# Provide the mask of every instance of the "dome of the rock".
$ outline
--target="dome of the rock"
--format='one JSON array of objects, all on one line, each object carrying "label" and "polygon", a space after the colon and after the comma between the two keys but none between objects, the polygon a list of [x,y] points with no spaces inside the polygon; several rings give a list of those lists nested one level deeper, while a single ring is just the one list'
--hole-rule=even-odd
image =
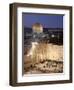
[{"label": "dome of the rock", "polygon": [[34,33],[35,32],[39,33],[43,32],[43,27],[40,23],[36,23],[32,25],[32,29]]}]

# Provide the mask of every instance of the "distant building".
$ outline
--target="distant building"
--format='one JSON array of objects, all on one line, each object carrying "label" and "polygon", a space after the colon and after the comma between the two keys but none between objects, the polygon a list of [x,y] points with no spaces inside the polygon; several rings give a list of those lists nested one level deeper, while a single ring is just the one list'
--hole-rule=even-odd
[{"label": "distant building", "polygon": [[32,40],[33,42],[37,42],[41,43],[42,42],[46,42],[47,36],[43,31],[43,27],[40,23],[36,23],[32,25],[32,32],[33,30],[32,37],[33,35]]},{"label": "distant building", "polygon": [[[46,29],[41,25],[43,24],[38,23],[34,23],[32,26],[32,28],[25,28],[24,32],[25,31],[26,31],[24,35],[24,45],[25,47],[29,47],[29,49],[32,45],[32,42],[45,43],[51,43],[59,45],[62,45],[63,43],[63,29],[60,29],[56,28],[58,29],[54,28],[56,29],[51,28],[50,30],[50,28],[46,28]],[[32,32],[29,32],[30,31]]]},{"label": "distant building", "polygon": [[36,23],[34,24],[33,24],[32,28],[33,32],[40,33],[44,32],[43,31],[43,27],[40,23]]}]

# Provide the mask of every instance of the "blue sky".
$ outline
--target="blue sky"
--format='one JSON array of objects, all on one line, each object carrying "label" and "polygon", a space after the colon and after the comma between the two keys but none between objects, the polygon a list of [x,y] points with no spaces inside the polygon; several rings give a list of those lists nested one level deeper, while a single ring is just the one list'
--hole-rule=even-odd
[{"label": "blue sky", "polygon": [[42,24],[44,28],[63,28],[63,15],[57,15],[59,14],[54,15],[48,14],[44,15],[46,14],[40,14],[28,13],[30,14],[26,13],[22,13],[22,19],[23,29],[25,27],[32,28],[32,25],[35,23],[41,23]]}]

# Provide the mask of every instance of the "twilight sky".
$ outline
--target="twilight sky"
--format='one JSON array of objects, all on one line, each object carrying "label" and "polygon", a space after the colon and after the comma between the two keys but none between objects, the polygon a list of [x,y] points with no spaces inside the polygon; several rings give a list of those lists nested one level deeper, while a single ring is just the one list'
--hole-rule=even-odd
[{"label": "twilight sky", "polygon": [[44,28],[63,28],[63,15],[54,15],[48,14],[50,15],[39,14],[29,13],[31,14],[26,13],[22,13],[22,19],[23,29],[25,27],[32,28],[32,25],[36,23],[41,23],[42,24]]}]

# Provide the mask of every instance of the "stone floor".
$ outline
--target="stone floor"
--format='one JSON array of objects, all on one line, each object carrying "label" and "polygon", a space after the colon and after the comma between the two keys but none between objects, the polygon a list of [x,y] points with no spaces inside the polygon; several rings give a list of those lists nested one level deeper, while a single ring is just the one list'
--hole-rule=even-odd
[{"label": "stone floor", "polygon": [[56,61],[48,60],[44,60],[44,61],[37,63],[33,65],[29,65],[31,66],[27,68],[25,66],[24,69],[24,73],[27,74],[37,74],[41,73],[39,74],[44,73],[63,73],[63,61]]}]

